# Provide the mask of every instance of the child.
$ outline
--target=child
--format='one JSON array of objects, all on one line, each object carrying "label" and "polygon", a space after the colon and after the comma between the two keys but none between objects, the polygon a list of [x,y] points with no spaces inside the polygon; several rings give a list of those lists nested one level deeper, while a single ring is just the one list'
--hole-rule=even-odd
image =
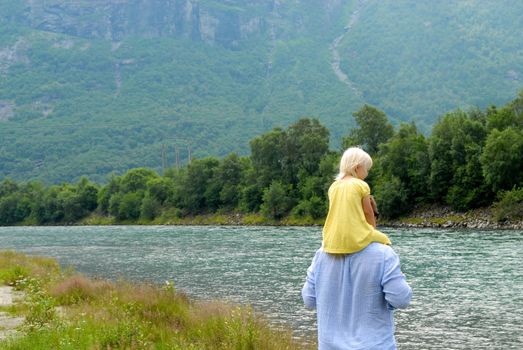
[{"label": "child", "polygon": [[365,180],[372,165],[372,158],[360,148],[352,147],[345,151],[340,162],[340,169],[335,181],[330,187],[328,192],[329,200],[329,209],[323,230],[323,250],[328,253],[335,254],[347,254],[360,251],[372,242],[377,242],[390,245],[390,241],[386,235],[376,230],[376,223],[370,195],[370,189]]}]

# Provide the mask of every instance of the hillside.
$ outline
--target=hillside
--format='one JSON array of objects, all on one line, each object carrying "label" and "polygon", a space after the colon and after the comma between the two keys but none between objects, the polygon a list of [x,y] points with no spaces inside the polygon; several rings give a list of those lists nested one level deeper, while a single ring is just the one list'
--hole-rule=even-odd
[{"label": "hillside", "polygon": [[166,146],[166,163],[173,166],[177,148],[181,164],[186,162],[190,152],[193,157],[249,152],[248,142],[255,136],[278,125],[286,126],[303,116],[317,117],[330,129],[335,147],[353,124],[351,113],[367,102],[385,110],[394,121],[415,120],[427,132],[438,116],[453,108],[490,103],[503,104],[511,100],[522,86],[523,66],[519,34],[523,5],[509,1],[502,6],[477,0],[465,2],[469,5],[465,10],[455,9],[450,2],[415,1],[327,0],[320,1],[234,0],[167,0],[145,1],[115,0],[32,0],[18,1],[0,0],[0,178],[8,176],[19,180],[74,181],[82,174],[102,183],[110,172],[122,173],[132,167],[146,166],[160,170],[162,165],[162,145]]}]

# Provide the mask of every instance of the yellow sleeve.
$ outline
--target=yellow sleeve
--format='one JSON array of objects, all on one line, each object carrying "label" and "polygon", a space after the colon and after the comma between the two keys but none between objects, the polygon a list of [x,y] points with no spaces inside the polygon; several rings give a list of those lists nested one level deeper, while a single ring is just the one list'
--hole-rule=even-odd
[{"label": "yellow sleeve", "polygon": [[359,181],[357,181],[357,188],[359,193],[362,199],[363,198],[367,196],[370,195],[370,188],[366,182],[361,180]]}]

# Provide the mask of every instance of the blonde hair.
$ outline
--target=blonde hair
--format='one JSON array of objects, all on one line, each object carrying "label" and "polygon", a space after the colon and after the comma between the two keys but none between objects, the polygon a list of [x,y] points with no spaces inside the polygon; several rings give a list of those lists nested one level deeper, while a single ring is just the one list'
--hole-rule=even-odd
[{"label": "blonde hair", "polygon": [[350,175],[357,178],[355,169],[360,165],[365,167],[367,171],[371,168],[373,163],[371,158],[369,154],[359,147],[350,147],[344,152],[340,162],[339,171],[338,175],[336,176],[336,180],[340,180],[346,176]]}]

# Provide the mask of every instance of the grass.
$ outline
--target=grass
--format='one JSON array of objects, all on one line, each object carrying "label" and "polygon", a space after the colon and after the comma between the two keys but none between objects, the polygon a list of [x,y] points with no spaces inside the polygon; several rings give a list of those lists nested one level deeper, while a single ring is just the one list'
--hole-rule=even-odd
[{"label": "grass", "polygon": [[0,283],[12,285],[26,294],[25,301],[11,309],[26,318],[20,336],[1,343],[0,347],[7,350],[30,349],[34,350],[45,349],[183,349],[235,349],[239,350],[258,349],[310,349],[314,348],[294,339],[290,331],[273,329],[262,316],[250,308],[217,301],[207,302],[193,302],[183,293],[176,290],[170,282],[162,286],[143,284],[135,284],[124,281],[113,282],[88,278],[70,270],[64,272],[53,259],[28,256],[10,251],[0,253]]},{"label": "grass", "polygon": [[77,222],[77,225],[219,225],[248,225],[271,226],[300,226],[323,225],[324,218],[314,219],[308,216],[306,217],[291,216],[285,217],[279,220],[268,218],[258,213],[217,213],[186,216],[182,217],[170,212],[168,212],[151,220],[142,218],[132,220],[118,221],[113,217],[109,217],[97,214],[93,214]]}]

